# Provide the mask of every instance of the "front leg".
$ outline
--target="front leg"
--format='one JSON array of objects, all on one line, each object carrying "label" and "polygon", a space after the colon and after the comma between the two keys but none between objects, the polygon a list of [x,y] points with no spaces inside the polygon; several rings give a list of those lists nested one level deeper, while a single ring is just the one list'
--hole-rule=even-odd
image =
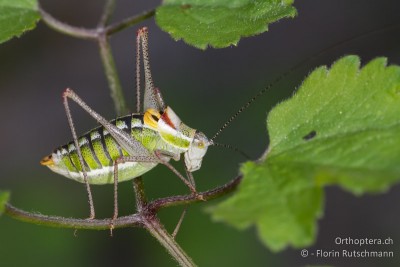
[{"label": "front leg", "polygon": [[171,158],[171,153],[161,150],[155,150],[154,153],[157,158],[158,158],[159,162],[160,163],[164,165],[168,168],[180,178],[190,190],[194,195],[197,195],[197,192],[194,186],[174,167],[169,163],[167,159],[170,158]]}]

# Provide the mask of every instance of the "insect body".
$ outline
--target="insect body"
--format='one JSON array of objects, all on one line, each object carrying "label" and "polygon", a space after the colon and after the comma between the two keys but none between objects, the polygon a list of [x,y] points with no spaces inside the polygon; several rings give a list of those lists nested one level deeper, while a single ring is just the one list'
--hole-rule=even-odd
[{"label": "insect body", "polygon": [[[120,130],[125,132],[141,144],[151,153],[158,151],[162,154],[164,160],[168,161],[171,157],[179,161],[181,153],[184,153],[185,163],[190,172],[200,169],[202,159],[205,154],[210,143],[204,134],[193,129],[184,124],[173,111],[169,106],[162,113],[153,109],[149,109],[143,114],[133,114],[118,118],[110,122]],[[105,127],[99,126],[77,139],[82,156],[89,184],[105,184],[114,182],[113,177],[114,162],[119,158],[132,156],[115,140]],[[84,182],[81,163],[80,165],[78,153],[73,141],[68,144],[55,149],[53,153],[42,160],[41,164],[49,167],[51,170],[64,176],[80,182]],[[159,162],[143,161],[127,162],[118,164],[118,180],[123,181],[130,180],[143,174],[155,167]]]},{"label": "insect body", "polygon": [[[137,113],[121,117],[112,121],[108,121],[92,109],[76,94],[70,89],[66,89],[63,95],[64,105],[73,137],[73,141],[54,150],[52,154],[42,159],[41,164],[46,166],[55,172],[72,179],[86,184],[91,211],[90,218],[95,218],[93,201],[89,184],[101,184],[114,183],[114,213],[113,220],[117,218],[118,213],[117,196],[117,182],[135,178],[147,172],[160,163],[166,166],[171,170],[188,186],[192,193],[196,194],[194,182],[191,172],[198,170],[201,166],[202,160],[209,146],[213,144],[204,134],[184,124],[169,106],[165,105],[159,90],[154,87],[149,65],[147,28],[142,28],[137,33],[136,73]],[[68,102],[70,98],[102,125],[78,138],[74,126]],[[143,106],[144,110],[141,112],[140,101],[140,47],[142,47],[145,83]],[[179,160],[182,153],[184,154],[184,160],[188,178],[186,178],[168,163],[170,159]]]}]

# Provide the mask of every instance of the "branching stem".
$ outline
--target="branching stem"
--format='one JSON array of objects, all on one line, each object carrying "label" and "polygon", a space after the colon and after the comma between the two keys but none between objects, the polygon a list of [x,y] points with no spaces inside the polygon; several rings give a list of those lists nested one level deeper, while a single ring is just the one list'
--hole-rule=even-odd
[{"label": "branching stem", "polygon": [[[203,200],[199,200],[198,196],[192,194],[188,195],[167,197],[158,199],[149,203],[146,200],[142,178],[140,177],[134,179],[134,187],[137,200],[137,213],[127,216],[119,217],[113,221],[113,228],[140,227],[144,228],[150,232],[167,250],[181,266],[190,267],[196,266],[192,260],[176,242],[172,236],[166,230],[157,217],[157,213],[160,209],[173,206],[190,204],[198,202],[202,202],[223,196],[235,190],[241,181],[242,176],[238,176],[224,185],[211,190],[200,193],[198,194],[203,196]],[[52,227],[95,230],[109,230],[111,219],[81,219],[67,218],[56,216],[50,216],[24,211],[15,207],[8,203],[5,207],[5,213],[11,217],[18,220],[30,223]]]},{"label": "branching stem", "polygon": [[121,115],[126,114],[128,110],[115,64],[110,45],[108,40],[111,35],[127,28],[155,15],[155,10],[147,11],[141,14],[130,17],[120,22],[111,25],[107,25],[112,15],[115,4],[115,0],[107,0],[105,5],[104,12],[96,29],[89,29],[72,26],[66,23],[59,21],[48,13],[39,5],[38,9],[42,17],[42,20],[51,28],[59,32],[76,38],[92,40],[96,41],[99,45],[100,53],[107,80],[109,85],[111,96],[114,103],[115,110],[117,115]]},{"label": "branching stem", "polygon": [[[238,176],[226,184],[211,190],[194,195],[194,194],[161,198],[148,203],[145,193],[142,177],[138,177],[133,180],[133,187],[135,192],[137,213],[131,215],[118,218],[112,221],[112,228],[139,227],[144,228],[150,232],[181,266],[187,267],[191,267],[195,266],[194,262],[176,242],[161,223],[157,217],[157,213],[160,209],[173,206],[189,204],[206,201],[225,195],[236,189],[242,177]],[[38,8],[43,20],[50,28],[67,35],[77,38],[96,41],[99,46],[100,54],[117,115],[120,115],[127,112],[127,108],[116,67],[109,42],[109,37],[114,34],[155,15],[155,10],[147,11],[141,14],[130,17],[114,24],[108,25],[113,13],[116,0],[106,0],[103,14],[96,29],[89,29],[72,26],[58,20],[46,12],[39,6]],[[22,221],[45,226],[78,229],[103,230],[110,230],[111,224],[111,219],[83,219],[67,218],[56,216],[50,216],[24,211],[13,206],[9,202],[5,206],[5,213],[11,217]]]},{"label": "branching stem", "polygon": [[166,248],[167,250],[182,267],[192,267],[196,266],[192,260],[185,252],[176,242],[174,238],[170,235],[156,217],[149,220],[145,220],[145,228],[160,242],[162,246]]},{"label": "branching stem", "polygon": [[99,36],[99,33],[104,33],[109,36],[130,27],[143,21],[155,15],[155,11],[154,9],[146,11],[140,14],[129,17],[119,22],[110,25],[106,25],[110,19],[114,6],[113,1],[108,1],[112,3],[106,4],[105,11],[103,15],[97,28],[93,29],[89,29],[85,28],[72,26],[66,23],[60,21],[55,18],[48,13],[39,5],[38,9],[43,21],[51,28],[59,32],[76,38],[97,40]]},{"label": "branching stem", "polygon": [[40,5],[39,5],[38,9],[43,21],[51,28],[61,33],[74,37],[83,39],[96,40],[98,37],[98,33],[97,29],[88,29],[72,26],[58,20],[42,9]]},{"label": "branching stem", "polygon": [[[174,206],[191,204],[211,200],[225,195],[235,190],[239,184],[243,176],[238,176],[224,185],[211,190],[199,193],[205,200],[201,200],[196,196],[191,194],[187,195],[166,197],[167,198],[161,198],[148,203],[143,201],[144,193],[142,181],[138,178],[134,179],[135,189],[136,192],[140,191],[142,201],[136,203],[143,203],[138,208],[138,212],[132,215],[117,218],[114,223],[114,228],[135,227],[143,227],[144,223],[143,217],[149,218],[156,215],[159,210],[165,208]],[[50,216],[24,211],[15,207],[8,203],[5,207],[5,214],[6,214],[13,218],[26,222],[54,227],[96,230],[109,230],[110,226],[110,219],[95,219],[91,220],[87,219],[76,219],[54,216]]]}]

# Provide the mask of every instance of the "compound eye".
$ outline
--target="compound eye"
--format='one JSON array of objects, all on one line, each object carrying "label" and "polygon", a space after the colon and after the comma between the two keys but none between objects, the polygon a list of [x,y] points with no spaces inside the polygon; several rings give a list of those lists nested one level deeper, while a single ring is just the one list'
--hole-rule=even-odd
[{"label": "compound eye", "polygon": [[203,147],[204,149],[204,143],[205,142],[201,141],[198,143],[198,147],[202,149]]}]

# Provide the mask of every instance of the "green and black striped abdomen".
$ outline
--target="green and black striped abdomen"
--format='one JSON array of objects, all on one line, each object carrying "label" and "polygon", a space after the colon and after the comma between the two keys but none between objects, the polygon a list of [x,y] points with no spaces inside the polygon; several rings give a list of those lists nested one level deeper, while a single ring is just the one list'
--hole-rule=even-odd
[{"label": "green and black striped abdomen", "polygon": [[[128,153],[123,149],[103,126],[98,126],[77,139],[82,155],[85,168],[87,172],[105,167],[112,166],[115,160],[123,156],[128,156]],[[131,114],[111,121],[110,122],[140,141],[141,141],[143,135],[143,131],[148,131],[149,129],[144,130],[143,123],[143,115]],[[71,172],[83,171],[79,161],[78,154],[74,142],[72,141],[67,144],[55,150],[54,153],[60,156],[60,158],[66,167]]]}]

